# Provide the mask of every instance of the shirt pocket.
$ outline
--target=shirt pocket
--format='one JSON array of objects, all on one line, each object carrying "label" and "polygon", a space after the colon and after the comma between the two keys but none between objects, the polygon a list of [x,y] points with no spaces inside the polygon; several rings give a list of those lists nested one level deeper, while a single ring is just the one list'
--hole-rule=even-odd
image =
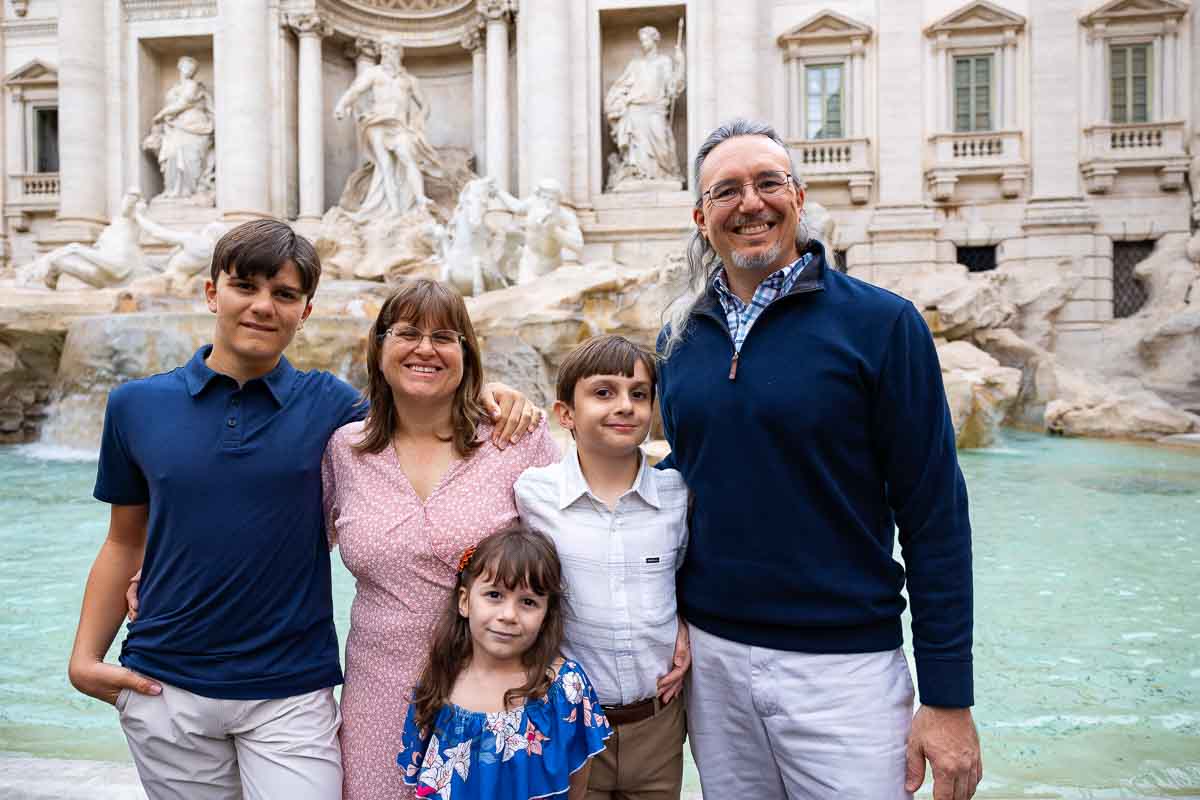
[{"label": "shirt pocket", "polygon": [[652,624],[662,624],[674,616],[676,609],[675,590],[676,570],[682,550],[681,543],[667,530],[645,531],[626,540],[626,552],[627,574],[639,585],[642,602],[643,621]]}]

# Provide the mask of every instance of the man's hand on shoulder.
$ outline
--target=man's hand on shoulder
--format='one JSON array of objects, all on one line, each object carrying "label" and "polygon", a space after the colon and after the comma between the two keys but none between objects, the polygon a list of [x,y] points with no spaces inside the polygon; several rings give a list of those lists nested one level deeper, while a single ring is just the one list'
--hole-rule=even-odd
[{"label": "man's hand on shoulder", "polygon": [[979,739],[970,708],[946,708],[921,706],[914,716],[907,747],[906,792],[914,792],[924,783],[926,759],[930,763],[933,780],[933,800],[970,800],[982,778],[983,771]]}]

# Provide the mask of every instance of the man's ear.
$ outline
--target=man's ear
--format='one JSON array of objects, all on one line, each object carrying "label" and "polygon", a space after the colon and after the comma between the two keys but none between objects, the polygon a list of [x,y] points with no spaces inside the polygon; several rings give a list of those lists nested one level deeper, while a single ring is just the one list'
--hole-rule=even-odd
[{"label": "man's ear", "polygon": [[573,410],[570,405],[560,400],[556,400],[552,406],[552,410],[556,417],[561,428],[573,431],[574,426],[573,415]]},{"label": "man's ear", "polygon": [[706,220],[702,205],[692,209],[693,220],[702,235],[707,239],[708,235]]}]

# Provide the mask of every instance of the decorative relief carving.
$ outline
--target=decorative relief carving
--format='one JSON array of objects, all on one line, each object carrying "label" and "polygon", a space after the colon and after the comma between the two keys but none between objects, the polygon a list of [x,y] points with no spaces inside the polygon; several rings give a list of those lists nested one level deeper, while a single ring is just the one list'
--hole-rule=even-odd
[{"label": "decorative relief carving", "polygon": [[484,38],[483,33],[485,24],[482,18],[476,17],[464,27],[460,41],[461,46],[468,51],[473,52],[482,46],[484,42]]},{"label": "decorative relief carving", "polygon": [[307,36],[327,37],[333,33],[333,27],[319,15],[314,13],[288,15],[286,25],[300,37]]},{"label": "decorative relief carving", "polygon": [[469,5],[472,0],[342,0],[345,4],[362,8],[367,10],[402,16],[433,16],[454,11],[465,5]]},{"label": "decorative relief carving", "polygon": [[487,20],[492,21],[500,20],[511,14],[516,14],[518,10],[518,0],[478,0],[476,8],[479,14]]},{"label": "decorative relief carving", "polygon": [[217,16],[217,0],[122,0],[122,6],[125,13],[126,20],[130,22],[182,18],[199,18]]}]

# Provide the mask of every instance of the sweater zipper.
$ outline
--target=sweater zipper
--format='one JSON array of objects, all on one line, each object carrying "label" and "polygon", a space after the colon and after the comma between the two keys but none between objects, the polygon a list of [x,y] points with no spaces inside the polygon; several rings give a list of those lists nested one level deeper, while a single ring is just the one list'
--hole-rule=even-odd
[{"label": "sweater zipper", "polygon": [[[822,286],[812,286],[801,289],[792,291],[787,294],[777,298],[766,308],[763,311],[755,322],[753,327],[757,327],[767,313],[780,301],[790,297],[824,290]],[[740,355],[739,351],[735,348],[731,360],[728,380],[732,381],[736,381],[736,379]],[[730,334],[731,344],[733,346],[733,338]],[[745,345],[746,340],[743,340],[743,348]]]}]

